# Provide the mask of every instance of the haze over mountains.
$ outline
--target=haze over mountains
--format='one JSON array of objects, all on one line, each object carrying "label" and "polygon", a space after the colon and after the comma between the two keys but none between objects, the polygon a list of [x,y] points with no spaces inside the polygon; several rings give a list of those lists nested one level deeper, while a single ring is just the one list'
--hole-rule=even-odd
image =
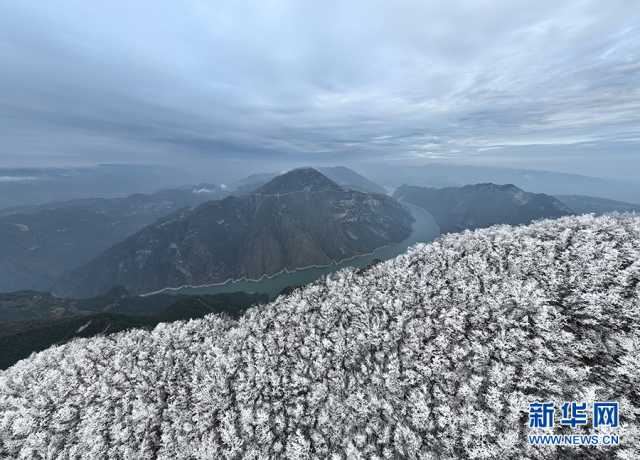
[{"label": "haze over mountains", "polygon": [[48,290],[62,274],[87,262],[104,250],[160,218],[183,208],[197,205],[209,200],[223,197],[227,194],[223,188],[209,183],[192,187],[163,190],[152,194],[137,194],[121,198],[104,198],[82,199],[0,210],[0,291],[27,289]]},{"label": "haze over mountains", "polygon": [[[231,175],[218,171],[220,165],[201,169],[196,173],[186,174],[175,168],[132,165],[105,165],[94,168],[46,168],[0,169],[0,208],[42,204],[47,202],[83,198],[124,196],[134,193],[141,193],[203,182],[226,184],[230,190],[249,192],[271,179],[280,172],[292,169],[293,165],[283,165],[278,169],[272,165],[258,166],[252,164],[250,171],[235,170]],[[346,168],[339,166],[319,166],[315,168],[340,185],[366,192],[381,192],[394,189],[402,185],[428,186],[438,188],[488,182],[499,184],[513,184],[527,191],[539,193],[594,196],[640,204],[640,183],[636,181],[565,173],[554,171],[430,162],[425,164],[408,165],[394,162],[361,162]],[[349,178],[355,170],[367,177]]]},{"label": "haze over mountains", "polygon": [[[205,184],[163,190],[149,194],[138,194],[117,198],[88,198],[0,209],[0,292],[26,289],[49,290],[62,275],[88,262],[107,249],[154,222],[183,208],[191,208],[213,199],[220,199],[229,195],[249,195],[279,175],[274,173],[264,173],[249,176],[228,186]],[[439,212],[443,226],[453,231],[496,223],[524,223],[538,217],[550,217],[558,215],[558,203],[547,203],[537,210],[525,207],[518,211],[514,208],[509,211],[495,209],[509,193],[504,189],[495,198],[480,199],[470,207],[470,194],[463,191],[473,192],[474,187],[458,191],[449,187],[448,208],[441,206]],[[557,190],[556,185],[563,179],[564,189],[581,190],[593,183],[578,175],[578,182],[571,176],[530,171],[523,175],[514,170],[467,167],[447,167],[432,165],[426,170],[407,171],[397,167],[389,167],[390,172],[404,172],[399,176],[391,174],[391,183],[419,181],[420,186],[430,186],[470,179],[482,174],[499,177],[538,179],[542,177],[553,178],[550,190]],[[594,212],[600,214],[613,211],[631,211],[639,209],[640,205],[581,195],[558,195],[558,199],[574,213]],[[347,167],[319,167],[322,173],[343,188],[370,193],[384,193],[385,189]],[[458,222],[455,226],[447,227],[446,219],[460,220],[460,210],[467,207],[470,214],[468,222]],[[544,187],[531,184],[534,189]],[[401,186],[397,193],[407,189]],[[522,217],[515,218],[519,211]],[[107,171],[121,169],[113,167]]]},{"label": "haze over mountains", "polygon": [[443,233],[448,233],[491,226],[497,224],[525,224],[537,219],[560,217],[572,213],[571,209],[554,197],[544,194],[528,193],[510,184],[502,185],[485,183],[459,187],[435,188],[408,186],[402,186],[395,191],[394,198],[422,207],[434,217]]},{"label": "haze over mountains", "polygon": [[640,212],[640,204],[636,204],[592,196],[578,195],[556,195],[556,198],[562,202],[571,209],[574,213],[578,214],[593,213],[597,215],[614,212]]},{"label": "haze over mountains", "polygon": [[[0,292],[24,289],[48,290],[62,274],[87,262],[109,247],[157,220],[185,207],[193,207],[210,200],[222,198],[230,194],[243,194],[250,193],[273,178],[276,174],[263,174],[267,179],[256,181],[252,176],[229,187],[207,183],[161,190],[150,194],[139,193],[122,197],[106,198],[83,198],[0,208]],[[6,173],[17,180],[1,183],[0,187],[6,187],[8,196],[17,196],[27,190],[43,192],[48,187],[55,187],[66,180],[73,184],[76,195],[81,190],[88,190],[99,195],[102,175],[109,176],[122,168],[106,167],[94,169],[38,171],[26,170],[12,170]],[[347,167],[324,168],[342,185],[350,188],[385,193],[382,189]],[[144,177],[145,168],[133,168],[133,171],[124,170],[123,183],[138,175]],[[95,179],[97,187],[93,188],[84,183]],[[48,195],[52,197],[58,196],[55,192]],[[11,187],[17,188],[11,193]]]},{"label": "haze over mountains", "polygon": [[229,279],[256,278],[283,270],[325,264],[369,252],[376,248],[403,240],[410,233],[412,216],[390,197],[344,189],[314,169],[305,168],[294,170],[276,177],[250,194],[206,203],[192,210],[184,210],[159,221],[116,245],[86,265],[67,275],[55,288],[56,293],[63,295],[90,296],[102,293],[116,285],[122,285],[136,293],[152,291],[170,286],[193,285],[224,282]]},{"label": "haze over mountains", "polygon": [[[100,197],[110,198],[162,189],[175,188],[187,183],[204,182],[200,180],[194,180],[191,175],[183,173],[179,168],[173,167],[169,168],[151,165],[121,164],[105,164],[89,167],[75,167],[3,168],[0,163],[0,209],[11,207],[38,205],[51,202]],[[208,177],[207,181],[215,180]]]},{"label": "haze over mountains", "polygon": [[640,182],[636,181],[596,177],[552,171],[444,163],[433,163],[412,166],[389,164],[363,164],[359,170],[376,183],[394,189],[403,185],[425,186],[440,188],[480,183],[511,184],[529,192],[557,195],[580,195],[593,196],[640,204]]},{"label": "haze over mountains", "polygon": [[[387,190],[351,169],[341,166],[335,166],[333,167],[321,167],[315,168],[324,175],[344,188],[369,193],[374,193],[387,194]],[[233,184],[236,194],[251,193],[279,175],[281,173],[263,173],[261,174],[255,174]]]}]

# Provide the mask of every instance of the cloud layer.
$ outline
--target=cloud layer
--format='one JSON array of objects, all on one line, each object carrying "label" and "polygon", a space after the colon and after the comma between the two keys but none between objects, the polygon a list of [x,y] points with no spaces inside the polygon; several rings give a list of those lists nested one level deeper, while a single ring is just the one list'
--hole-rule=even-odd
[{"label": "cloud layer", "polygon": [[0,7],[0,109],[2,150],[7,162],[60,163],[117,161],[160,162],[175,159],[255,159],[306,162],[372,159],[477,161],[487,157],[502,161],[532,150],[549,159],[577,145],[595,160],[610,152],[635,157],[640,140],[640,6],[628,1],[524,1],[508,0],[438,2],[412,1],[243,1],[35,2],[4,2]]}]

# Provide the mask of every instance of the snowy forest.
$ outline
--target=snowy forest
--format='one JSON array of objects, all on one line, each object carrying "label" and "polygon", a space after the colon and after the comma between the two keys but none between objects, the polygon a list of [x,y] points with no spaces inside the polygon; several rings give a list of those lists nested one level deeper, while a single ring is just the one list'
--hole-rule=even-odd
[{"label": "snowy forest", "polygon": [[[584,216],[539,221],[523,227],[499,226],[443,236],[431,244],[415,246],[406,254],[363,270],[346,269],[261,307],[252,308],[237,321],[213,314],[199,320],[158,325],[152,332],[136,330],[105,337],[81,339],[36,354],[0,374],[0,458],[160,458],[164,459],[361,458],[640,458],[640,217],[631,215]],[[617,400],[621,408],[620,447],[543,447],[527,445],[527,409],[530,401]]]}]

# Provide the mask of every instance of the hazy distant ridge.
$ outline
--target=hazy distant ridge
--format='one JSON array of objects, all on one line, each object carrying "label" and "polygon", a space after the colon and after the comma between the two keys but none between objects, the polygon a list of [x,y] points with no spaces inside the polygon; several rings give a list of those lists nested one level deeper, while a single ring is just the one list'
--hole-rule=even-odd
[{"label": "hazy distant ridge", "polygon": [[436,188],[405,186],[398,188],[394,194],[394,198],[422,207],[434,217],[442,232],[454,232],[491,226],[497,224],[525,224],[538,219],[560,217],[572,213],[571,209],[554,197],[544,194],[537,194],[526,192],[511,184],[501,185],[490,183],[484,183],[455,187]]}]

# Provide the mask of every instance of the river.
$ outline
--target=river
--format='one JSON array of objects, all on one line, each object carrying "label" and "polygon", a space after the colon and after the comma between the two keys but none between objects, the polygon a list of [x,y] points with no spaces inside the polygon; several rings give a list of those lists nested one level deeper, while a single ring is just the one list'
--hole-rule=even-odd
[{"label": "river", "polygon": [[411,213],[415,220],[413,224],[411,234],[402,242],[386,246],[375,250],[371,253],[321,267],[315,267],[283,272],[257,280],[233,280],[225,283],[193,287],[167,288],[157,292],[194,295],[199,294],[215,294],[241,291],[245,292],[266,293],[272,298],[276,297],[282,290],[288,287],[307,284],[345,267],[353,267],[360,268],[369,265],[374,259],[387,260],[405,252],[409,247],[417,243],[433,241],[440,233],[439,228],[433,217],[428,212],[421,208],[407,203],[402,203]]}]

